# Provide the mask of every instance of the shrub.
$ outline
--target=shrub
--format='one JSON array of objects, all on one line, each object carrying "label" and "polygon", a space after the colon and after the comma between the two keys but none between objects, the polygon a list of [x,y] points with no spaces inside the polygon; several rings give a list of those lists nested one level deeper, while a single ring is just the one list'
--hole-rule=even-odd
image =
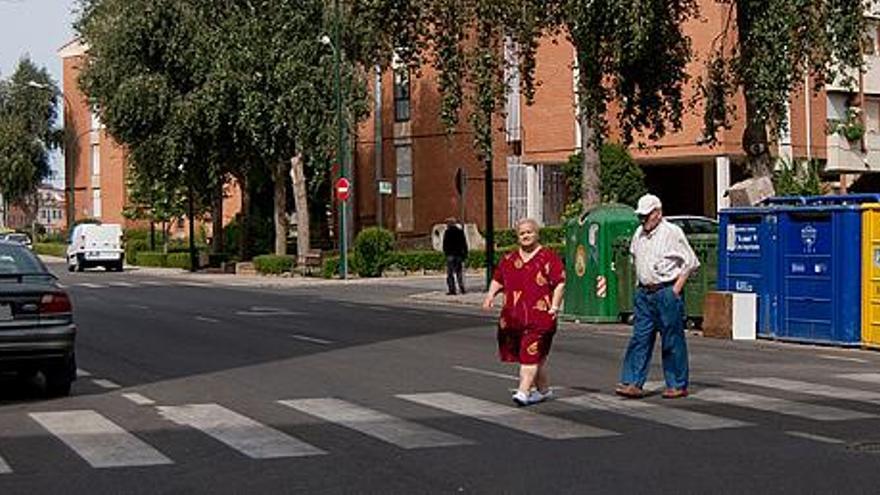
[{"label": "shrub", "polygon": [[168,255],[164,253],[160,252],[141,251],[136,253],[135,257],[136,265],[150,267],[166,267]]},{"label": "shrub", "polygon": [[388,230],[376,227],[370,227],[360,232],[354,241],[354,260],[352,268],[362,277],[376,277],[381,276],[384,269],[388,266],[390,253],[394,250],[394,235]]},{"label": "shrub", "polygon": [[335,277],[339,275],[340,265],[340,256],[329,256],[324,259],[322,265],[322,276],[329,279]]},{"label": "shrub", "polygon": [[432,270],[441,270],[445,269],[445,257],[442,252],[432,251],[398,251],[390,254],[389,259],[388,266],[393,266],[402,271],[407,272],[412,272]]},{"label": "shrub", "polygon": [[263,274],[279,274],[291,271],[295,265],[295,258],[291,256],[265,255],[261,255],[253,258],[253,263],[257,272]]},{"label": "shrub", "polygon": [[136,264],[136,257],[138,252],[145,251],[149,251],[149,240],[135,238],[125,242],[125,256],[127,264]]},{"label": "shrub", "polygon": [[[564,227],[560,226],[546,226],[541,228],[539,233],[540,237],[540,241],[544,244],[552,244],[564,242]],[[519,243],[514,229],[495,230],[495,245],[504,248],[515,246]]]},{"label": "shrub", "polygon": [[173,268],[178,268],[188,270],[191,268],[190,255],[188,252],[179,252],[177,253],[171,253],[167,255],[166,262],[166,267]]},{"label": "shrub", "polygon": [[33,247],[34,247],[34,252],[40,255],[54,256],[63,258],[66,257],[66,251],[67,245],[62,243],[35,243]]}]

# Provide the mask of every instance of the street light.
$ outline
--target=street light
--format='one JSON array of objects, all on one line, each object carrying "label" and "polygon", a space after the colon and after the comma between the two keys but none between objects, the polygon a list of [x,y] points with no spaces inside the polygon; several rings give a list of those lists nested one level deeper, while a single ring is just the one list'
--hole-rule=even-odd
[{"label": "street light", "polygon": [[[66,187],[66,209],[67,225],[68,233],[71,229],[75,218],[75,187],[73,174],[68,165],[67,149],[64,149],[64,168]],[[36,89],[47,91],[56,92],[60,94],[65,104],[62,119],[66,130],[66,114],[68,110],[74,108],[67,96],[64,92],[50,85],[38,82],[33,80],[28,80],[25,84],[29,87]],[[82,136],[91,132],[91,128],[89,131],[80,134],[73,142],[75,144]],[[67,144],[67,138],[64,143]]]},{"label": "street light", "polygon": [[[318,38],[321,44],[332,48],[334,56],[334,75],[336,102],[337,124],[337,157],[340,167],[340,178],[347,178],[347,169],[346,165],[347,153],[345,146],[345,133],[342,108],[341,67],[340,39],[339,2],[335,0],[335,16],[334,31],[335,42],[326,34]],[[341,274],[342,279],[348,279],[347,231],[347,200],[340,200],[339,213],[340,223],[339,235]]]}]

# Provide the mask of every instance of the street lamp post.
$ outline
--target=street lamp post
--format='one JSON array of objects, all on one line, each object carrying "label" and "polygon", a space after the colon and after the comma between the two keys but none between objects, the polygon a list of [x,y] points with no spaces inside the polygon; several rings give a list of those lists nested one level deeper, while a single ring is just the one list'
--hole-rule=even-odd
[{"label": "street lamp post", "polygon": [[[334,55],[334,74],[337,127],[337,158],[340,168],[340,178],[347,178],[347,156],[345,130],[345,124],[343,120],[341,77],[341,59],[340,42],[341,38],[340,25],[340,14],[339,1],[335,0],[334,5],[335,11],[334,34],[335,41],[331,41],[330,37],[326,35],[321,37],[320,42],[331,47]],[[339,199],[339,238],[341,269],[341,278],[348,279],[347,226],[347,200]]]}]

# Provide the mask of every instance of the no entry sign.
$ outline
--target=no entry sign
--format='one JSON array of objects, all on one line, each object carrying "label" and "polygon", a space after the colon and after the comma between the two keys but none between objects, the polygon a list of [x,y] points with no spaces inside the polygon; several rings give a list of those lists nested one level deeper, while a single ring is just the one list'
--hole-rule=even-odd
[{"label": "no entry sign", "polygon": [[337,199],[341,201],[346,201],[350,198],[351,192],[351,183],[346,177],[342,177],[337,180],[335,187]]}]

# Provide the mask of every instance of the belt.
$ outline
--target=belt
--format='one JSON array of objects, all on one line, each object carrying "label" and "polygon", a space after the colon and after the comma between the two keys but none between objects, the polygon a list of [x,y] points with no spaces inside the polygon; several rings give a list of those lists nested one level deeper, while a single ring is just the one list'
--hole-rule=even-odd
[{"label": "belt", "polygon": [[647,293],[654,293],[666,288],[673,286],[675,282],[671,281],[672,282],[667,282],[656,284],[639,284],[638,288]]}]

